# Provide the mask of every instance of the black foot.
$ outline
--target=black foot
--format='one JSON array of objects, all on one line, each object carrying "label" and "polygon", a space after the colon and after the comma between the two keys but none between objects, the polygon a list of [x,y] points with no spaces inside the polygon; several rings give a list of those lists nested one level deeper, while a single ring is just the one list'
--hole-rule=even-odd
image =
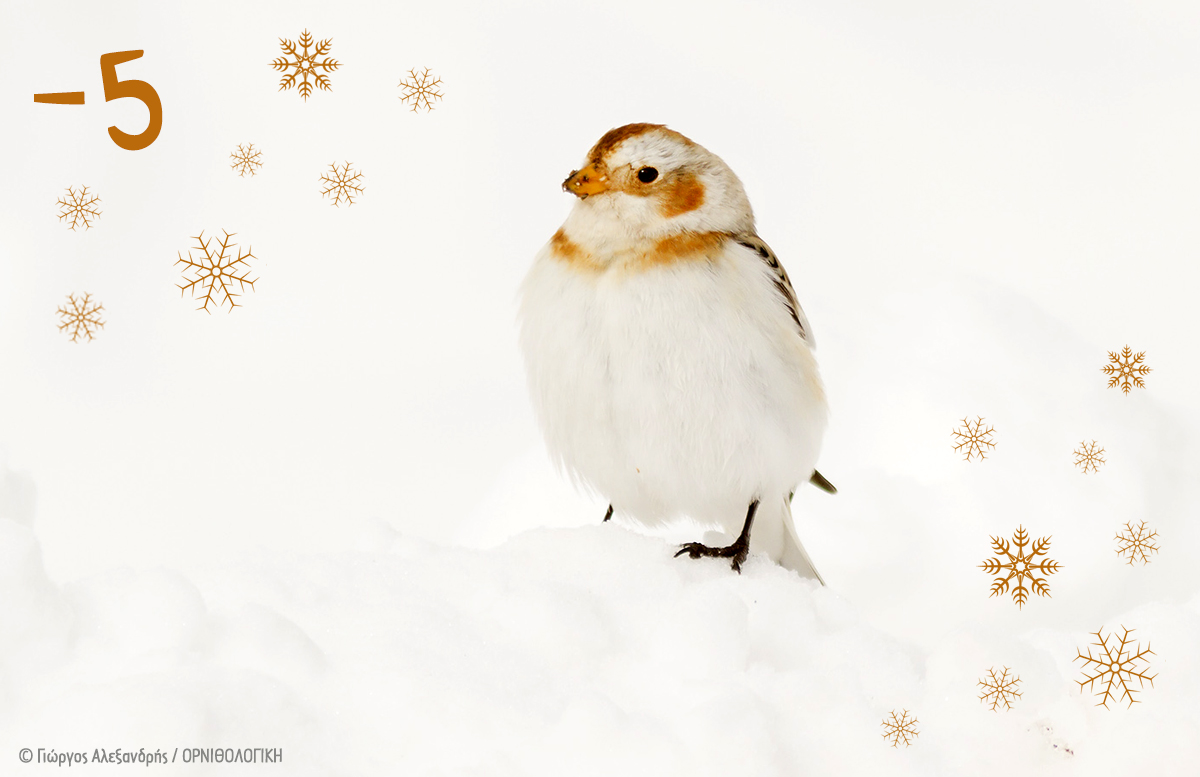
[{"label": "black foot", "polygon": [[748,556],[750,540],[750,532],[756,510],[759,502],[756,500],[750,504],[742,531],[738,538],[730,546],[713,548],[698,542],[685,543],[674,556],[678,557],[686,553],[693,559],[704,557],[730,558],[732,569],[740,574],[740,567]]},{"label": "black foot", "polygon": [[698,542],[685,543],[674,556],[678,557],[686,553],[692,558],[709,557],[730,558],[732,569],[740,574],[740,567],[748,556],[749,542],[740,537],[732,545],[724,547],[710,547]]},{"label": "black foot", "polygon": [[606,522],[610,520],[613,514],[614,510],[613,506],[610,504],[607,509],[603,522]]}]

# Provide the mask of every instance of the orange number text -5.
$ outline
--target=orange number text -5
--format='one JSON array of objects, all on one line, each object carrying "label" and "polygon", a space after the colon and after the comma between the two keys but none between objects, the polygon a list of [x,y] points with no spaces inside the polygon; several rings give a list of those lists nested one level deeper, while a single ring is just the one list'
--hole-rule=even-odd
[{"label": "orange number text -5", "polygon": [[142,101],[149,110],[149,122],[142,134],[130,135],[113,126],[108,127],[109,135],[119,147],[128,150],[139,150],[148,147],[159,135],[162,125],[162,106],[158,93],[150,84],[139,80],[119,80],[116,73],[116,65],[142,57],[143,49],[102,54],[100,60],[105,100],[110,101],[124,97],[131,97]]}]

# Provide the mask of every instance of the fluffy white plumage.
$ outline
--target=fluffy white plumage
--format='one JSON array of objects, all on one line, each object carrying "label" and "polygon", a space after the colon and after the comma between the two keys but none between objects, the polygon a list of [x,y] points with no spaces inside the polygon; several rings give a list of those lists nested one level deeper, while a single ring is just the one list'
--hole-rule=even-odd
[{"label": "fluffy white plumage", "polygon": [[796,537],[788,496],[813,474],[827,417],[825,396],[812,351],[812,335],[782,267],[754,232],[753,213],[740,181],[722,160],[683,136],[660,125],[629,125],[609,132],[592,148],[583,171],[574,171],[563,187],[579,196],[564,225],[536,259],[521,289],[521,341],[533,400],[550,453],[575,480],[609,499],[616,511],[650,525],[685,514],[738,536],[751,503],[758,500],[749,546],[809,577],[820,579]]}]

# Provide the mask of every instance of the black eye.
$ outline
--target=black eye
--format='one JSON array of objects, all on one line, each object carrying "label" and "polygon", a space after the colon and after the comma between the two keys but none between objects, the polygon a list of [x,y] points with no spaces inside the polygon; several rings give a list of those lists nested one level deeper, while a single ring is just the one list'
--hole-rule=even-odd
[{"label": "black eye", "polygon": [[652,183],[658,176],[658,170],[652,167],[643,167],[638,171],[637,176],[642,183]]}]

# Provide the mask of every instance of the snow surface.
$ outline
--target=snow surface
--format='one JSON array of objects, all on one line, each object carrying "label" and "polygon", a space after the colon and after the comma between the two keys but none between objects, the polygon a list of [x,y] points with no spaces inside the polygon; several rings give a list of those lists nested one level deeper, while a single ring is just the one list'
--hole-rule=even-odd
[{"label": "snow surface", "polygon": [[[911,336],[903,351],[888,337],[823,331],[831,394],[840,399],[822,468],[841,489],[836,497],[806,489],[796,496],[801,532],[830,585],[824,589],[754,556],[737,576],[724,563],[673,558],[671,541],[600,523],[603,503],[573,495],[536,450],[508,469],[463,529],[462,546],[441,545],[399,533],[381,521],[361,532],[355,550],[297,555],[266,553],[188,576],[163,567],[119,567],[62,585],[48,579],[41,562],[27,478],[6,472],[1,501],[13,517],[0,522],[1,754],[32,748],[283,747],[287,774],[609,775],[614,774],[1188,774],[1200,760],[1200,593],[1196,584],[1195,446],[1171,412],[1146,394],[1107,391],[1095,362],[1067,329],[1019,298],[973,282],[941,282],[865,294],[867,322],[883,323],[904,306]],[[1076,649],[1123,624],[1152,645],[1155,680],[1133,708],[1100,709],[1077,685]],[[989,579],[977,566],[989,553],[988,534],[1011,534],[1019,522],[1035,536],[1053,535],[1050,555],[1064,566],[1051,580],[1052,598],[1034,597],[1020,612],[1009,599],[987,598]],[[963,462],[949,448],[955,375],[997,429],[997,448],[985,462]],[[1114,555],[1112,535],[1121,522],[1144,519],[1160,531],[1161,551],[1147,567],[1130,568]],[[1020,675],[1023,695],[1010,711],[991,712],[978,701],[976,683],[989,667],[1004,665]],[[881,718],[893,708],[916,714],[920,736],[910,749],[893,750],[882,740]],[[1095,476],[1074,471],[1068,451],[1080,435],[1104,440],[1110,462]],[[251,767],[189,766],[169,773],[223,774]],[[885,406],[865,374],[897,387]],[[900,430],[873,444],[867,439],[899,424]]]}]

